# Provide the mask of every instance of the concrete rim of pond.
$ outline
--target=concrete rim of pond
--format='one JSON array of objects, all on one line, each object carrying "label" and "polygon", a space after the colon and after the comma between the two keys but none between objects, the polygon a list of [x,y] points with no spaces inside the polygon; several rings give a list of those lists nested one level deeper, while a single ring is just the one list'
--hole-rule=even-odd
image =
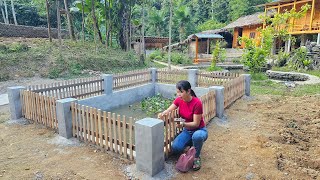
[{"label": "concrete rim of pond", "polygon": [[[320,82],[320,78],[316,76],[308,74],[295,72],[289,72],[277,71],[267,70],[266,73],[269,78],[273,81],[278,82],[291,81],[295,82],[295,83],[300,85],[315,84],[319,84]],[[284,79],[276,79],[273,77],[278,76],[276,75],[284,77],[293,76],[300,76],[306,79],[308,80],[293,80],[282,78]]]}]

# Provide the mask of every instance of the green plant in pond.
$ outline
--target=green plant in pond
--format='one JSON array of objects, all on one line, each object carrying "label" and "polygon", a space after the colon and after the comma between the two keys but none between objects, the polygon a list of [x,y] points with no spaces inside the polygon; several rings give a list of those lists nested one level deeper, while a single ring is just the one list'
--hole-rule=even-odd
[{"label": "green plant in pond", "polygon": [[148,115],[155,115],[155,114],[163,111],[169,107],[172,104],[173,98],[168,99],[164,98],[161,94],[158,93],[156,96],[145,98],[141,103],[141,108],[144,112],[145,110]]}]

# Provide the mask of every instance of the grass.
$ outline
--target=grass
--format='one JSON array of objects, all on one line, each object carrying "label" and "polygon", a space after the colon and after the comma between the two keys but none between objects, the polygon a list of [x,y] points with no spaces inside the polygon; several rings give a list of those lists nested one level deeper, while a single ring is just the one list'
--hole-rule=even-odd
[{"label": "grass", "polygon": [[280,83],[274,82],[270,80],[265,80],[263,81],[252,81],[251,86],[251,92],[253,96],[256,95],[272,95],[291,96],[298,96],[311,95],[315,95],[320,94],[320,84],[306,85],[298,85],[294,88],[288,88],[284,83]]},{"label": "grass", "polygon": [[106,48],[102,45],[95,47],[94,43],[90,42],[74,42],[67,40],[63,41],[62,53],[59,52],[59,46],[57,41],[51,43],[43,39],[28,39],[28,40],[20,43],[12,42],[6,44],[2,43],[0,45],[0,81],[4,81],[18,77],[32,77],[38,75],[42,77],[57,78],[64,78],[66,79],[78,77],[86,77],[90,75],[81,72],[85,70],[99,71],[103,73],[113,73],[146,68],[151,67],[155,64],[147,62],[142,63],[133,51],[127,52],[120,50],[122,49]]}]

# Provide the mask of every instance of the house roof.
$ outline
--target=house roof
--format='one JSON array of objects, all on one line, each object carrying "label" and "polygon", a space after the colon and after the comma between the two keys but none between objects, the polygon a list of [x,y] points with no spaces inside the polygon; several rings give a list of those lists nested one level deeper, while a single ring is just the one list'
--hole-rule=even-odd
[{"label": "house roof", "polygon": [[260,20],[259,16],[264,14],[264,12],[257,12],[257,13],[250,15],[241,17],[235,21],[231,23],[224,27],[224,29],[231,29],[237,27],[241,27],[245,26],[261,24],[263,23],[261,19]]},{"label": "house roof", "polygon": [[217,39],[221,39],[224,37],[219,34],[213,34],[199,33],[195,33],[197,34],[192,35],[197,37],[200,38],[204,38]]}]

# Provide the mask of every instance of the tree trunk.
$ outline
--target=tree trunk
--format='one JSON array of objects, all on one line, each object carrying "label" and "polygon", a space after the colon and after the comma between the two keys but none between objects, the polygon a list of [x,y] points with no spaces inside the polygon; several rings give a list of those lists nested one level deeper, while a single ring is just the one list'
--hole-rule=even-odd
[{"label": "tree trunk", "polygon": [[170,10],[169,25],[169,43],[168,47],[169,45],[168,58],[168,69],[171,70],[171,37],[172,21],[172,0],[170,0]]},{"label": "tree trunk", "polygon": [[105,43],[107,49],[108,47],[108,42],[109,44],[108,39],[108,15],[107,8],[108,10],[107,5],[107,0],[104,1],[105,8],[104,6],[105,16],[105,29],[106,33],[105,31],[106,35],[106,40]]},{"label": "tree trunk", "polygon": [[49,41],[52,42],[51,30],[50,19],[50,14],[49,9],[50,11],[50,6],[48,0],[46,0],[46,4],[47,18],[48,32]]},{"label": "tree trunk", "polygon": [[[4,23],[7,24],[8,24],[6,20],[5,12],[4,11],[2,7],[1,6],[1,11]],[[4,5],[2,4],[4,3],[0,0],[0,6]]]},{"label": "tree trunk", "polygon": [[84,43],[85,39],[85,31],[84,28],[85,30],[84,23],[85,25],[84,11],[84,2],[83,1],[85,0],[81,0],[82,10],[82,39]]},{"label": "tree trunk", "polygon": [[66,10],[67,17],[68,27],[70,38],[74,41],[76,40],[74,30],[72,19],[71,15],[69,11],[67,0],[64,0],[65,12]]},{"label": "tree trunk", "polygon": [[101,32],[100,32],[97,20],[95,13],[95,0],[91,0],[92,11],[92,15],[94,26],[95,34],[95,36],[97,32],[98,33],[99,39],[102,44],[102,39]]},{"label": "tree trunk", "polygon": [[61,56],[62,54],[62,46],[61,31],[61,24],[60,9],[60,0],[56,0],[57,12],[57,19],[58,31],[59,47],[59,52]]},{"label": "tree trunk", "polygon": [[6,24],[10,24],[8,16],[8,11],[7,7],[6,0],[3,0],[4,5],[5,9],[5,12]]},{"label": "tree trunk", "polygon": [[109,0],[109,4],[108,19],[108,25],[109,23],[108,28],[108,32],[107,34],[109,46],[112,47],[112,26],[111,15],[112,11],[111,6],[112,5],[111,2],[112,4],[111,0]]},{"label": "tree trunk", "polygon": [[16,18],[16,13],[15,12],[13,0],[11,0],[12,13],[14,20],[15,25],[18,25]]},{"label": "tree trunk", "polygon": [[145,53],[146,55],[145,50],[145,37],[144,39],[145,33],[145,29],[144,31],[145,27],[145,12],[144,7],[145,9],[144,5],[145,7],[145,2],[143,2],[142,9],[142,48],[143,58],[145,58]]}]

